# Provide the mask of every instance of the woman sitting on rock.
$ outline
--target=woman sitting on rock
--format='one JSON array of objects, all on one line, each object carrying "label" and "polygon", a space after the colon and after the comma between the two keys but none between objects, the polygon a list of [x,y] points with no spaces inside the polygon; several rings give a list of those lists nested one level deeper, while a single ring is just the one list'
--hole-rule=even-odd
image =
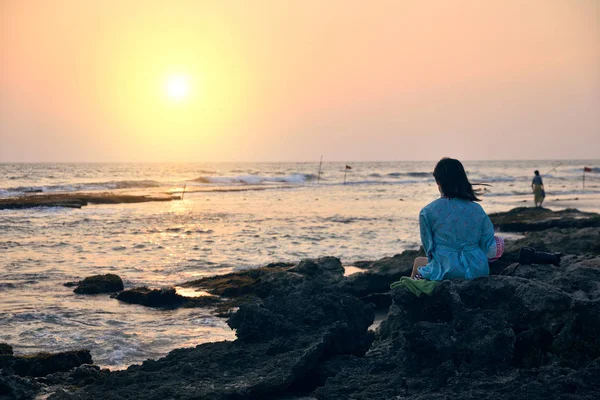
[{"label": "woman sitting on rock", "polygon": [[437,163],[433,173],[441,195],[442,196],[422,209],[419,216],[421,240],[427,257],[416,257],[411,275],[412,279],[424,279],[438,281],[445,279],[472,279],[489,275],[488,257],[493,260],[498,258],[503,252],[504,243],[502,239],[494,236],[494,229],[491,220],[479,204],[462,164],[456,159],[444,158]]}]

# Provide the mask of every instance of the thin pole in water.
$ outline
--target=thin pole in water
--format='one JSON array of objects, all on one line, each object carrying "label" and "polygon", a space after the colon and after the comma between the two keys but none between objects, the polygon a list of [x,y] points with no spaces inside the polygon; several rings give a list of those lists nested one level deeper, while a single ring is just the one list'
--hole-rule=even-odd
[{"label": "thin pole in water", "polygon": [[182,193],[181,199],[182,201],[184,197],[187,184],[184,184],[183,192]]},{"label": "thin pole in water", "polygon": [[555,170],[560,166],[563,164],[561,163],[558,164],[553,168],[547,172],[545,173],[547,174],[554,171]]},{"label": "thin pole in water", "polygon": [[321,182],[320,181],[321,172],[322,162],[323,156],[321,155],[319,166],[318,173],[318,179],[317,183]]},{"label": "thin pole in water", "polygon": [[344,185],[346,184],[346,180],[347,172],[350,168],[351,170],[351,166],[347,165],[345,165],[344,183]]}]

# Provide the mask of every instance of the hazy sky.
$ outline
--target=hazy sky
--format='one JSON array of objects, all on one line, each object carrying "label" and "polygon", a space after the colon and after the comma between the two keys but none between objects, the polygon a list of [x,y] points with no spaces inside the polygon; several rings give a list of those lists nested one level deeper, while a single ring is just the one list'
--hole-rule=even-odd
[{"label": "hazy sky", "polygon": [[0,161],[313,161],[324,155],[324,160],[434,160],[446,155],[466,159],[600,158],[600,0],[394,0],[178,1],[97,0],[0,0]]}]

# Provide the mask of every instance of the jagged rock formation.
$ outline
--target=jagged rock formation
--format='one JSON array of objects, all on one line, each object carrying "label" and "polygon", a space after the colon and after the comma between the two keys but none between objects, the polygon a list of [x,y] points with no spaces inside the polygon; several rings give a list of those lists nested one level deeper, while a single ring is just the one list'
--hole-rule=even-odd
[{"label": "jagged rock formation", "polygon": [[554,211],[544,208],[518,207],[507,212],[495,213],[489,215],[495,227],[501,231],[508,232],[525,232],[540,231],[552,228],[573,228],[600,227],[600,214],[594,213],[582,212],[576,209],[567,209],[559,211]]},{"label": "jagged rock formation", "polygon": [[372,340],[367,328],[373,321],[373,310],[355,298],[316,284],[309,284],[268,297],[261,305],[245,305],[229,320],[229,324],[238,331],[237,341],[202,344],[196,348],[175,350],[160,360],[149,360],[138,366],[132,366],[125,371],[118,371],[102,376],[93,383],[72,394],[61,392],[49,399],[115,399],[128,398],[151,399],[180,398],[241,399],[258,399],[284,392],[303,382],[322,361],[339,354],[363,355]]},{"label": "jagged rock formation", "polygon": [[122,291],[115,296],[116,299],[126,303],[143,305],[148,307],[161,308],[194,307],[206,307],[216,305],[221,301],[219,297],[215,296],[205,296],[194,298],[185,297],[177,293],[175,288],[151,289],[145,286]]},{"label": "jagged rock formation", "polygon": [[566,267],[542,266],[525,266],[517,270],[516,276],[496,276],[469,282],[445,281],[439,285],[433,296],[417,298],[406,290],[398,289],[392,292],[393,304],[387,318],[382,324],[376,340],[365,357],[339,357],[329,360],[321,366],[321,386],[316,391],[317,399],[361,398],[368,399],[440,399],[444,398],[529,399],[536,398],[559,399],[591,399],[596,397],[600,386],[600,257],[571,257],[565,261]]},{"label": "jagged rock formation", "polygon": [[[227,306],[240,306],[228,321],[239,337],[236,341],[203,344],[195,348],[175,350],[160,360],[150,360],[122,371],[110,372],[89,365],[39,378],[20,378],[9,367],[0,371],[0,398],[6,392],[17,398],[30,399],[41,390],[54,392],[49,400],[205,398],[216,399],[275,399],[295,393],[306,394],[321,399],[412,399],[416,400],[467,399],[596,399],[600,388],[600,232],[594,222],[598,215],[568,211],[556,213],[546,210],[518,209],[491,217],[502,226],[518,223],[520,212],[524,216],[519,229],[527,230],[523,238],[507,243],[505,255],[493,265],[493,276],[472,281],[443,281],[431,296],[416,297],[405,289],[389,290],[389,284],[410,272],[416,251],[355,265],[367,271],[344,278],[340,260],[330,257],[303,261],[296,266],[281,264],[191,282],[186,285],[228,298]],[[519,247],[526,245],[547,251],[565,253],[561,265],[517,265]],[[375,334],[368,332],[373,316],[373,304],[390,310]],[[158,295],[156,291],[145,289],[138,298],[143,299]],[[164,297],[180,302],[175,292],[167,291]],[[0,345],[0,351],[9,357],[8,350]]]},{"label": "jagged rock formation", "polygon": [[180,199],[180,196],[162,195],[139,195],[108,193],[44,193],[40,194],[26,195],[17,197],[0,199],[0,210],[7,209],[24,209],[38,207],[52,207],[81,208],[89,204],[108,204],[131,203],[149,202],[158,201],[170,201]]},{"label": "jagged rock formation", "polygon": [[112,274],[106,274],[102,275],[97,275],[88,277],[77,283],[77,286],[73,292],[79,294],[91,294],[112,293],[122,291],[124,287],[122,279],[118,275]]}]

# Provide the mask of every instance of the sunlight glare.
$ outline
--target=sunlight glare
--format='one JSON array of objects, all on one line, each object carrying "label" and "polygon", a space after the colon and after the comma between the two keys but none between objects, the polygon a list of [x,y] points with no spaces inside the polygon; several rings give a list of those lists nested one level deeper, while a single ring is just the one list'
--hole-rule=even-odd
[{"label": "sunlight glare", "polygon": [[190,80],[188,76],[181,74],[167,76],[165,84],[165,90],[167,95],[171,100],[176,101],[181,101],[185,99],[189,96],[190,90]]}]

